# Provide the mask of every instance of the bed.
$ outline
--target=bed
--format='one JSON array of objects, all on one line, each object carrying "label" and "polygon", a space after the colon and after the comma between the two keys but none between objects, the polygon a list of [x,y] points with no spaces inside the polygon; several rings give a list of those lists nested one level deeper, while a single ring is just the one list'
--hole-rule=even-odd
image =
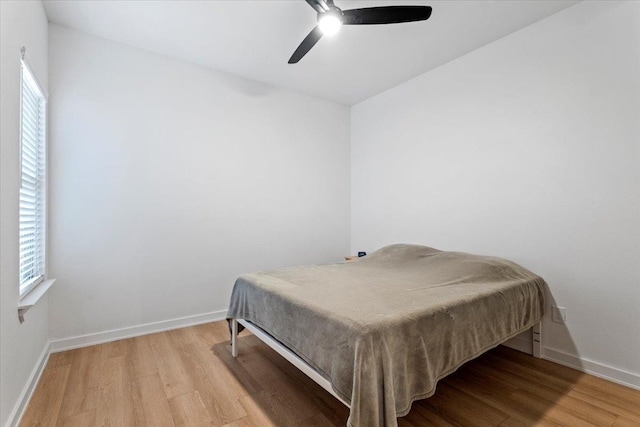
[{"label": "bed", "polygon": [[543,314],[545,282],[541,277],[510,261],[499,258],[443,251],[423,246],[400,244],[385,247],[363,258],[347,262],[264,271],[240,276],[235,283],[228,313],[232,330],[232,353],[237,356],[238,323],[246,327],[350,408],[348,427],[397,427],[397,418],[408,414],[413,401],[434,395],[437,381],[455,370],[464,363],[530,328],[534,329],[534,356],[540,353],[540,322]]}]

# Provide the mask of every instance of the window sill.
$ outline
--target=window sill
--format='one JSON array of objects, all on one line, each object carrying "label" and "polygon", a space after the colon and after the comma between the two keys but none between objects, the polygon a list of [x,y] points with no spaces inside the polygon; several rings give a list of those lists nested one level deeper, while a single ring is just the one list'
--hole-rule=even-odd
[{"label": "window sill", "polygon": [[18,308],[18,316],[21,323],[24,321],[24,314],[40,300],[51,287],[57,279],[46,279],[41,282],[28,292],[24,295],[20,297]]}]

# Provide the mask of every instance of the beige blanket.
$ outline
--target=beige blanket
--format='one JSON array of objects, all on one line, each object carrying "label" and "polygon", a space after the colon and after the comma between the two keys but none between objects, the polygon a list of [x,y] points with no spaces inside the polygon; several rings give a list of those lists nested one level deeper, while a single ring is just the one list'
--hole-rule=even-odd
[{"label": "beige blanket", "polygon": [[412,402],[434,394],[437,381],[455,370],[462,364],[534,325],[543,314],[544,279],[505,259],[442,251],[422,246],[404,245],[388,246],[355,261],[335,264],[297,267],[243,275],[235,282],[228,317],[249,320],[288,347],[329,381],[337,395],[352,405],[348,425],[354,427],[398,426],[396,418],[409,412]]}]

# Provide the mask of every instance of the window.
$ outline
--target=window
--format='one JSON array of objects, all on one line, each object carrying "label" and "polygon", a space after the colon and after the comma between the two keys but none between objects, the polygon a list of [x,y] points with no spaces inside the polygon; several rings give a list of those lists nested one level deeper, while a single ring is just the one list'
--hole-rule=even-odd
[{"label": "window", "polygon": [[22,61],[21,66],[21,104],[20,127],[20,164],[21,184],[19,196],[19,272],[20,296],[24,295],[44,279],[45,273],[45,263],[46,185],[46,109],[47,101],[45,95],[26,62]]}]

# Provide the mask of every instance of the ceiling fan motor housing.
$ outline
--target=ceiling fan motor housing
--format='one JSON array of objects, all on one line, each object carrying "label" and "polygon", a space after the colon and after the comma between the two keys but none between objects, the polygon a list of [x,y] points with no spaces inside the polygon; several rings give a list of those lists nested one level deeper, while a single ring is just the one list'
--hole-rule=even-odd
[{"label": "ceiling fan motor housing", "polygon": [[336,18],[341,22],[343,21],[344,15],[344,14],[341,9],[335,6],[331,6],[328,12],[319,12],[317,18],[318,22],[319,22],[323,19],[330,16],[334,16]]}]

